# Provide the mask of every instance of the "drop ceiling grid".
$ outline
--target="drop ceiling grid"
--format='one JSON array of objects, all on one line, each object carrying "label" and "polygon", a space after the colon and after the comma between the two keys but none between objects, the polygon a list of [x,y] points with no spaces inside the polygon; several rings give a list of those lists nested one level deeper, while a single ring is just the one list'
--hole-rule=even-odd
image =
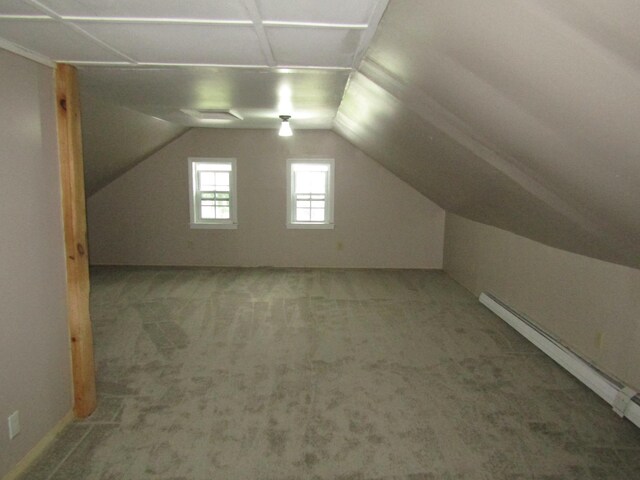
[{"label": "drop ceiling grid", "polygon": [[189,0],[185,2],[154,0],[84,0],[80,1],[74,0],[36,0],[62,16],[109,18],[159,18],[170,19],[231,20],[250,20],[242,2],[232,0]]},{"label": "drop ceiling grid", "polygon": [[315,0],[225,0],[214,2],[207,0],[190,0],[188,9],[176,2],[152,0],[115,0],[107,2],[102,0],[27,0],[4,0],[0,6],[0,37],[22,47],[57,61],[80,64],[113,65],[119,64],[142,65],[225,65],[256,67],[288,67],[353,68],[363,46],[364,32],[377,27],[376,11],[387,5],[387,0],[326,0],[322,2]]},{"label": "drop ceiling grid", "polygon": [[88,42],[83,35],[59,22],[52,20],[35,21],[23,20],[10,20],[0,18],[0,37],[31,51],[45,56],[51,59],[59,59],[64,58],[73,62],[92,61],[109,63],[126,61],[122,57],[112,52],[95,42]]},{"label": "drop ceiling grid", "polygon": [[137,24],[134,29],[128,23],[89,23],[79,22],[80,26],[89,33],[140,62],[151,63],[221,64],[226,65],[236,64],[245,65],[265,65],[266,63],[254,30],[251,26],[224,25],[226,26]]}]

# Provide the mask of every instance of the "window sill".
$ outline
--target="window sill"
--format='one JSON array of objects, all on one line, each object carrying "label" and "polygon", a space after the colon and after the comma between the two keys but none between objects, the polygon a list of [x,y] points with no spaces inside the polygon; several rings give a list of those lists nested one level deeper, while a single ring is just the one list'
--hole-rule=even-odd
[{"label": "window sill", "polygon": [[287,228],[290,229],[334,229],[334,223],[287,223]]},{"label": "window sill", "polygon": [[235,223],[190,223],[190,228],[193,229],[237,229],[239,224]]}]

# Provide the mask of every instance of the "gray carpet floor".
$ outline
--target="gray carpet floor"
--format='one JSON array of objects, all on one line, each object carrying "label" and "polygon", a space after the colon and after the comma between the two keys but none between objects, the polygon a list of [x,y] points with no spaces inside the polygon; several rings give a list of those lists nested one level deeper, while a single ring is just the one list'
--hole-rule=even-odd
[{"label": "gray carpet floor", "polygon": [[23,477],[27,479],[85,480],[146,479],[176,480],[401,479],[640,479],[640,429],[614,415],[612,409],[478,303],[477,299],[440,271],[217,269],[131,269],[101,268],[92,270],[92,306],[98,375],[99,408],[89,419],[72,423]]}]

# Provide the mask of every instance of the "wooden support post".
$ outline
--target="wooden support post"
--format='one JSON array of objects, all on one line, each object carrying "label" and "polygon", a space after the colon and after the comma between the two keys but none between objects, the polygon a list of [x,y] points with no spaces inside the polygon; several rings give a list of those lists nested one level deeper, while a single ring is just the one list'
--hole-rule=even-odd
[{"label": "wooden support post", "polygon": [[91,414],[96,408],[96,394],[92,331],[89,308],[89,291],[90,291],[86,226],[86,215],[79,95],[76,68],[66,64],[58,64],[56,68],[56,89],[58,140],[61,175],[61,183],[67,274],[67,288],[68,322],[71,346],[74,395],[74,412],[77,417],[84,418]]}]

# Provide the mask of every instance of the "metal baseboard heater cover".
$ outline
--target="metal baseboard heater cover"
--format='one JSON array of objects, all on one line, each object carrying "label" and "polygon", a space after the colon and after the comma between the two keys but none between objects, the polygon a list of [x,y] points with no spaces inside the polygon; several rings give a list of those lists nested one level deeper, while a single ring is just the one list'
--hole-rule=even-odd
[{"label": "metal baseboard heater cover", "polygon": [[565,347],[557,340],[525,317],[512,309],[493,296],[487,293],[481,293],[479,301],[570,373],[578,379],[613,407],[614,411],[621,417],[625,417],[640,428],[640,398],[635,391],[600,371],[599,369]]}]

